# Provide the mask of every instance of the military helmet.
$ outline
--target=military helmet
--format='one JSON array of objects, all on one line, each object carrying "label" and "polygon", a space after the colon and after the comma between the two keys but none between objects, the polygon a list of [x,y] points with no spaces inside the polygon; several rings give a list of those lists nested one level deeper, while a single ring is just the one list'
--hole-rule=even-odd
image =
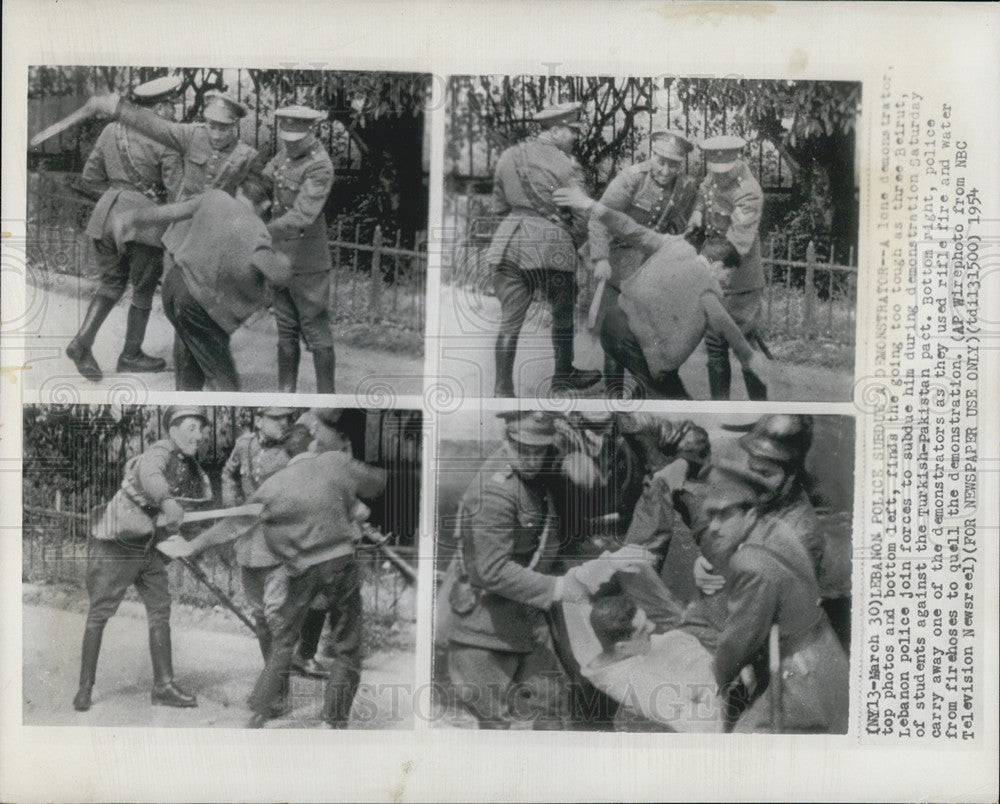
[{"label": "military helmet", "polygon": [[188,417],[194,417],[200,419],[206,426],[209,422],[206,408],[201,406],[187,405],[173,405],[167,407],[162,416],[162,424],[165,430],[169,430],[173,424],[181,419]]},{"label": "military helmet", "polygon": [[741,447],[751,456],[781,464],[802,464],[811,446],[813,426],[813,420],[810,415],[794,414],[770,414],[762,417],[739,441]]},{"label": "military helmet", "polygon": [[529,446],[548,446],[554,444],[556,433],[553,416],[545,411],[533,411],[524,413],[501,415],[506,421],[506,435],[515,442]]}]

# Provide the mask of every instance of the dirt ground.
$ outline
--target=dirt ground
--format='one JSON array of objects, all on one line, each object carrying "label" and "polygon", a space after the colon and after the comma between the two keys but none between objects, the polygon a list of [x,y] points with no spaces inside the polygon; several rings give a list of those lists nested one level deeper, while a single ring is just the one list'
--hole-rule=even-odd
[{"label": "dirt ground", "polygon": [[[159,293],[155,300],[143,347],[146,353],[166,359],[168,371],[152,374],[115,374],[115,367],[124,338],[129,294],[117,305],[103,325],[93,347],[94,356],[106,375],[98,385],[84,381],[64,351],[83,319],[95,285],[92,281],[61,274],[29,275],[27,281],[25,359],[25,381],[28,388],[40,389],[47,401],[70,402],[65,396],[73,393],[68,383],[80,383],[82,388],[110,390],[119,402],[141,402],[147,391],[171,391],[175,389],[172,352],[174,330],[163,314]],[[360,404],[382,405],[386,398],[422,393],[424,358],[344,343],[335,336],[336,370],[336,393],[357,394]],[[231,337],[231,348],[244,391],[268,392],[277,390],[276,348],[277,332],[272,314],[264,310],[251,318]],[[297,392],[315,394],[315,376],[310,355],[303,350]]]},{"label": "dirt ground", "polygon": [[[467,397],[492,397],[494,377],[494,344],[499,321],[500,307],[496,298],[468,289],[442,284],[440,342],[441,356],[440,381]],[[804,365],[788,362],[775,362],[772,366],[775,376],[769,390],[769,400],[846,402],[852,399],[853,375],[851,371]],[[530,311],[519,340],[514,375],[516,391],[521,398],[547,396],[554,363],[546,311],[536,303]],[[690,397],[706,401],[709,397],[705,349],[703,341],[679,371]],[[575,345],[575,364],[581,368],[602,369],[603,353],[597,340],[578,328]],[[733,356],[732,400],[743,400],[747,398],[738,361]],[[583,395],[596,398],[602,396],[603,390],[600,384]]]},{"label": "dirt ground", "polygon": [[[199,698],[197,708],[177,709],[150,705],[151,670],[144,610],[141,603],[126,600],[105,629],[91,711],[78,713],[71,706],[79,672],[80,646],[85,621],[86,601],[84,591],[53,586],[23,585],[23,724],[47,726],[129,726],[242,728],[251,715],[245,703],[263,663],[254,637],[228,613],[174,604],[171,618],[175,680]],[[409,649],[375,652],[364,659],[360,689],[352,709],[351,729],[411,729],[414,721],[413,693],[415,658],[411,639]],[[295,677],[292,689],[292,714],[268,723],[267,728],[317,728],[323,725],[319,717],[323,699],[323,681]]]}]

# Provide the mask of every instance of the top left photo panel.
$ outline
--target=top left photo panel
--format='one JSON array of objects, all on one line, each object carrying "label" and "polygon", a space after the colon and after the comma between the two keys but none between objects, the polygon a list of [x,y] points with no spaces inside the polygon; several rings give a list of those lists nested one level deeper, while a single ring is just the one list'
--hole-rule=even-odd
[{"label": "top left photo panel", "polygon": [[25,384],[42,398],[63,396],[72,388],[104,389],[141,397],[147,391],[220,391],[353,394],[361,398],[397,397],[422,393],[427,259],[430,75],[413,73],[240,68],[45,65],[29,67],[27,108],[26,293],[34,313],[32,333],[25,341]]}]

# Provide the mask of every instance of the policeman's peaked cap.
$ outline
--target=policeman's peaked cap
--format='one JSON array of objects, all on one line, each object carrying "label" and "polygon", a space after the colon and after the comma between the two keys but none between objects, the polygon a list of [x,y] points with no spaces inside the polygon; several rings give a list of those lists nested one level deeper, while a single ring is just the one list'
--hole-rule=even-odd
[{"label": "policeman's peaked cap", "polygon": [[314,124],[326,118],[327,113],[300,105],[290,105],[275,111],[275,117],[277,122],[278,136],[285,141],[295,141],[305,138],[310,132]]},{"label": "policeman's peaked cap", "polygon": [[556,432],[553,418],[551,414],[541,411],[533,411],[527,413],[503,416],[507,421],[506,432],[508,437],[515,442],[529,446],[547,446],[554,443]]},{"label": "policeman's peaked cap", "polygon": [[330,428],[339,429],[338,425],[343,413],[343,409],[339,408],[314,408],[310,411],[317,421]]},{"label": "policeman's peaked cap", "polygon": [[165,76],[145,82],[134,87],[131,92],[131,98],[135,103],[152,106],[162,101],[167,101],[173,99],[182,84],[181,76]]},{"label": "policeman's peaked cap", "polygon": [[556,125],[564,125],[578,130],[582,128],[580,117],[582,102],[568,102],[551,106],[537,112],[533,116],[534,122],[539,123],[543,129],[552,127]]},{"label": "policeman's peaked cap", "polygon": [[691,142],[683,133],[673,130],[659,129],[653,131],[650,136],[651,151],[655,154],[674,161],[681,161],[690,153],[694,146]]},{"label": "policeman's peaked cap", "polygon": [[773,484],[766,478],[738,463],[720,460],[712,463],[707,479],[701,485],[702,489],[699,493],[706,508],[720,508],[732,505],[743,504],[753,505],[759,500],[762,494],[774,492]]},{"label": "policeman's peaked cap", "polygon": [[726,173],[738,164],[742,152],[747,143],[743,138],[732,135],[712,137],[704,140],[700,147],[705,156],[706,168],[709,172]]},{"label": "policeman's peaked cap", "polygon": [[181,405],[167,406],[162,416],[162,422],[164,429],[168,430],[175,424],[184,418],[191,417],[199,418],[203,423],[207,425],[209,421],[206,409],[201,406]]},{"label": "policeman's peaked cap", "polygon": [[205,120],[221,123],[227,125],[233,124],[246,115],[247,111],[246,107],[230,96],[221,92],[208,92],[206,96],[205,105],[203,113]]},{"label": "policeman's peaked cap", "polygon": [[799,414],[770,414],[762,417],[740,440],[740,445],[750,456],[783,464],[794,464],[803,462],[812,442],[813,421],[811,416]]}]

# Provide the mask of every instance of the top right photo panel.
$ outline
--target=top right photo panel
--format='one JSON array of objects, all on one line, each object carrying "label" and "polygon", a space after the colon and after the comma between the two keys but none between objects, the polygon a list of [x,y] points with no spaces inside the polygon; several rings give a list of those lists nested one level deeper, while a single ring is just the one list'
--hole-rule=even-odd
[{"label": "top right photo panel", "polygon": [[854,377],[858,275],[859,184],[858,131],[862,90],[861,82],[680,78],[480,75],[450,77],[447,92],[439,372],[469,397],[850,401]]}]

